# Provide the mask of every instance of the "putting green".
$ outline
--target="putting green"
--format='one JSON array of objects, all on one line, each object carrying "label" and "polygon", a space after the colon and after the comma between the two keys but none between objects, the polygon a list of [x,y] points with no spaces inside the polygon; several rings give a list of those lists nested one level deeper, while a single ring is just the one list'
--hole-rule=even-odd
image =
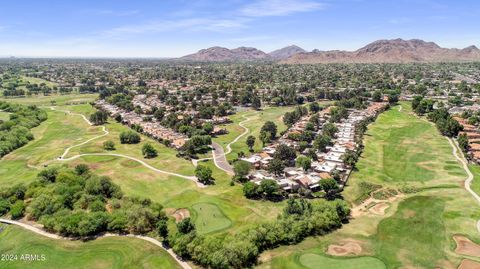
[{"label": "putting green", "polygon": [[344,269],[381,269],[386,268],[385,264],[380,260],[376,258],[372,257],[345,258],[332,258],[325,256],[311,253],[307,253],[300,256],[299,261],[302,265],[308,268],[313,269],[327,268]]},{"label": "putting green", "polygon": [[231,226],[232,224],[231,220],[223,214],[223,213],[215,204],[205,203],[199,203],[192,206],[195,212],[195,225],[198,232],[202,234],[209,233],[222,230],[227,228]]}]

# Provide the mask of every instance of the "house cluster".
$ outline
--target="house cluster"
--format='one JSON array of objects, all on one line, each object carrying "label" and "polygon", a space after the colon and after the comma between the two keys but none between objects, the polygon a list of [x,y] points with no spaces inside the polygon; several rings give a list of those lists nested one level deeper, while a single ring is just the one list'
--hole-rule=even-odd
[{"label": "house cluster", "polygon": [[468,120],[460,117],[454,117],[454,119],[458,121],[463,127],[463,131],[459,133],[461,134],[465,134],[467,136],[469,144],[469,150],[467,154],[472,161],[478,164],[480,164],[480,130],[474,125],[468,124]]},{"label": "house cluster", "polygon": [[[351,170],[344,162],[342,157],[349,150],[354,151],[358,149],[358,145],[355,140],[356,133],[355,130],[360,122],[368,118],[375,117],[387,108],[388,103],[382,102],[372,103],[366,109],[362,110],[351,109],[347,118],[340,121],[336,126],[338,130],[332,146],[327,147],[325,152],[316,151],[317,160],[311,163],[311,168],[305,171],[301,168],[293,167],[286,167],[282,176],[277,176],[272,174],[267,171],[269,164],[273,159],[278,145],[285,144],[298,150],[298,142],[288,138],[290,133],[302,132],[308,122],[309,117],[303,117],[286,132],[283,136],[273,143],[263,148],[264,149],[260,152],[241,159],[249,163],[255,168],[248,176],[251,181],[258,184],[267,179],[272,179],[276,181],[283,190],[291,192],[296,191],[300,188],[308,189],[314,191],[319,190],[321,179],[333,178],[335,174],[340,176],[340,184],[343,185],[347,180]],[[320,125],[323,126],[329,119],[330,108],[318,112]],[[315,133],[317,135],[322,133],[322,127]],[[306,154],[309,149],[306,149],[302,154]]]},{"label": "house cluster", "polygon": [[[134,96],[132,103],[134,107],[140,107],[143,112],[147,114],[151,114],[153,108],[163,108],[167,113],[174,111],[175,107],[167,104],[159,99],[156,94],[151,95],[139,94]],[[215,124],[226,124],[231,122],[230,118],[226,116],[218,116],[214,115],[211,119],[199,119],[199,121],[205,123],[209,122]],[[194,117],[198,116],[199,112],[192,108],[182,111],[183,114],[188,115]],[[191,107],[191,102],[185,101],[184,103],[189,107]]]},{"label": "house cluster", "polygon": [[95,103],[98,108],[107,112],[110,116],[115,117],[120,114],[123,123],[129,126],[136,125],[141,127],[144,134],[153,138],[160,141],[169,141],[169,145],[177,149],[181,148],[185,144],[188,139],[188,137],[163,126],[155,119],[153,119],[150,121],[143,121],[146,115],[138,114],[132,111],[126,111],[114,105],[108,103],[103,100],[99,100]]},{"label": "house cluster", "polygon": [[480,105],[478,104],[471,104],[473,105],[460,106],[456,106],[452,107],[448,110],[450,114],[454,115],[455,114],[460,114],[466,111],[469,111],[476,112],[480,111]]}]

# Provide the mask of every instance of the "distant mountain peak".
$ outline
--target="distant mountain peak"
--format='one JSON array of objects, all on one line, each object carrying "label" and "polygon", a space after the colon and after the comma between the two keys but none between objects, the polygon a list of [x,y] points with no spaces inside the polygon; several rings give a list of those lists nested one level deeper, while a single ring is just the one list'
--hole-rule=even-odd
[{"label": "distant mountain peak", "polygon": [[375,41],[355,51],[320,51],[316,50],[310,53],[304,53],[293,56],[282,62],[287,63],[395,63],[418,62],[445,62],[468,61],[480,61],[480,51],[477,47],[473,46],[468,47],[461,50],[457,49],[452,49],[442,48],[433,42],[429,42],[419,39],[414,39],[406,40],[398,38],[396,39],[384,39]]},{"label": "distant mountain peak", "polygon": [[184,56],[179,59],[183,60],[202,61],[241,61],[260,60],[269,58],[268,54],[255,48],[249,47],[241,47],[233,49],[230,49],[218,46],[214,46],[209,48],[200,50],[196,53]]},{"label": "distant mountain peak", "polygon": [[296,54],[306,52],[305,50],[300,47],[296,45],[289,45],[289,46],[270,52],[269,54],[273,59],[280,60],[286,59]]},{"label": "distant mountain peak", "polygon": [[461,50],[463,51],[472,51],[470,52],[476,51],[480,51],[475,45],[472,45],[467,47],[463,49]]}]

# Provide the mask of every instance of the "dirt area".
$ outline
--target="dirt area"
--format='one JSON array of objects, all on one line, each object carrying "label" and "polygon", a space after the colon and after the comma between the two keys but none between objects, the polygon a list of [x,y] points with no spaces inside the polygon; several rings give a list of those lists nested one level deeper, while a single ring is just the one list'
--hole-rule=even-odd
[{"label": "dirt area", "polygon": [[175,218],[175,220],[177,223],[184,219],[188,217],[190,217],[190,212],[186,209],[181,209],[167,208],[166,211],[167,214],[170,215]]},{"label": "dirt area", "polygon": [[[367,199],[357,206],[353,207],[351,210],[351,216],[354,218],[369,214],[381,215],[385,215],[385,210],[389,207],[391,203],[403,197],[404,195],[399,193],[386,199],[376,199],[372,197]],[[379,191],[384,189],[380,189]]]},{"label": "dirt area", "polygon": [[330,245],[327,250],[327,254],[335,256],[359,255],[362,253],[362,248],[359,242],[352,240],[347,240],[337,245],[335,244]]},{"label": "dirt area", "polygon": [[466,237],[458,235],[456,235],[453,237],[455,241],[457,246],[455,250],[455,252],[459,254],[477,257],[480,257],[480,245],[476,244]]},{"label": "dirt area", "polygon": [[388,203],[379,203],[369,209],[370,212],[377,215],[383,215],[385,214],[385,210],[390,206]]},{"label": "dirt area", "polygon": [[480,263],[471,260],[465,259],[464,258],[458,268],[459,269],[480,269]]}]

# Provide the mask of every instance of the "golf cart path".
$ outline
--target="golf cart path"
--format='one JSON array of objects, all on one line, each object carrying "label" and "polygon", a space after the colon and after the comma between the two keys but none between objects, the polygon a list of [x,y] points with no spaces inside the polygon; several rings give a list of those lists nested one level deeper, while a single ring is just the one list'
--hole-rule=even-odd
[{"label": "golf cart path", "polygon": [[[126,237],[137,238],[151,243],[162,248],[184,269],[193,269],[189,264],[182,260],[175,254],[171,248],[166,248],[161,242],[156,239],[149,237],[145,236],[128,234],[129,235],[123,235],[107,233],[107,234],[102,235],[95,238],[110,237]],[[56,234],[50,233],[34,226],[24,223],[17,221],[0,218],[0,223],[3,223],[11,225],[16,225],[21,227],[25,229],[48,238],[58,240],[71,240],[71,238],[63,237]]]},{"label": "golf cart path", "polygon": [[232,152],[231,145],[237,142],[241,138],[247,134],[248,134],[250,130],[244,124],[252,119],[248,118],[243,115],[244,120],[237,124],[245,130],[233,140],[229,143],[226,146],[227,151],[225,152],[222,146],[216,142],[212,142],[212,153],[213,157],[209,158],[205,158],[196,160],[192,159],[192,163],[197,166],[199,161],[208,160],[213,159],[216,167],[232,175],[234,173],[233,168],[229,163],[226,158],[226,154],[227,155]]},{"label": "golf cart path", "polygon": [[[458,153],[458,148],[457,143],[452,140],[454,139],[448,138],[447,139],[452,147],[452,152],[456,159],[462,164],[463,168],[467,174],[468,175],[464,183],[464,186],[467,191],[471,194],[476,201],[480,204],[480,196],[471,189],[471,184],[473,180],[474,177],[470,170],[469,170],[467,162],[464,158],[459,156]],[[480,220],[478,220],[476,226],[478,231],[480,232]]]},{"label": "golf cart path", "polygon": [[[108,156],[119,157],[129,159],[137,162],[141,164],[147,168],[156,172],[174,176],[194,181],[197,185],[197,186],[202,188],[206,186],[198,181],[195,176],[188,176],[162,170],[156,168],[137,158],[122,154],[112,153],[91,153],[79,154],[65,159],[65,157],[71,149],[76,147],[81,146],[96,139],[103,137],[109,134],[109,132],[104,125],[102,128],[103,132],[104,130],[104,134],[94,137],[83,142],[79,144],[74,145],[67,148],[61,156],[56,159],[62,161],[70,161],[81,157],[88,156]],[[94,126],[84,115],[77,113],[73,113],[69,111],[55,109],[54,107],[50,107],[51,110],[67,113],[65,114],[81,116],[90,126]]]},{"label": "golf cart path", "polygon": [[[109,134],[109,133],[105,126],[102,126],[102,130],[104,133],[104,134],[91,138],[79,144],[71,146],[64,151],[64,152],[59,159],[65,159],[65,156],[68,155],[69,151],[73,148],[81,146],[86,144],[92,141],[105,136]],[[83,114],[75,113],[69,112],[71,111],[62,110],[58,110],[53,107],[50,107],[50,109],[56,111],[63,112],[70,115],[75,115],[80,116],[91,126],[93,126],[93,123],[88,120]]]}]

